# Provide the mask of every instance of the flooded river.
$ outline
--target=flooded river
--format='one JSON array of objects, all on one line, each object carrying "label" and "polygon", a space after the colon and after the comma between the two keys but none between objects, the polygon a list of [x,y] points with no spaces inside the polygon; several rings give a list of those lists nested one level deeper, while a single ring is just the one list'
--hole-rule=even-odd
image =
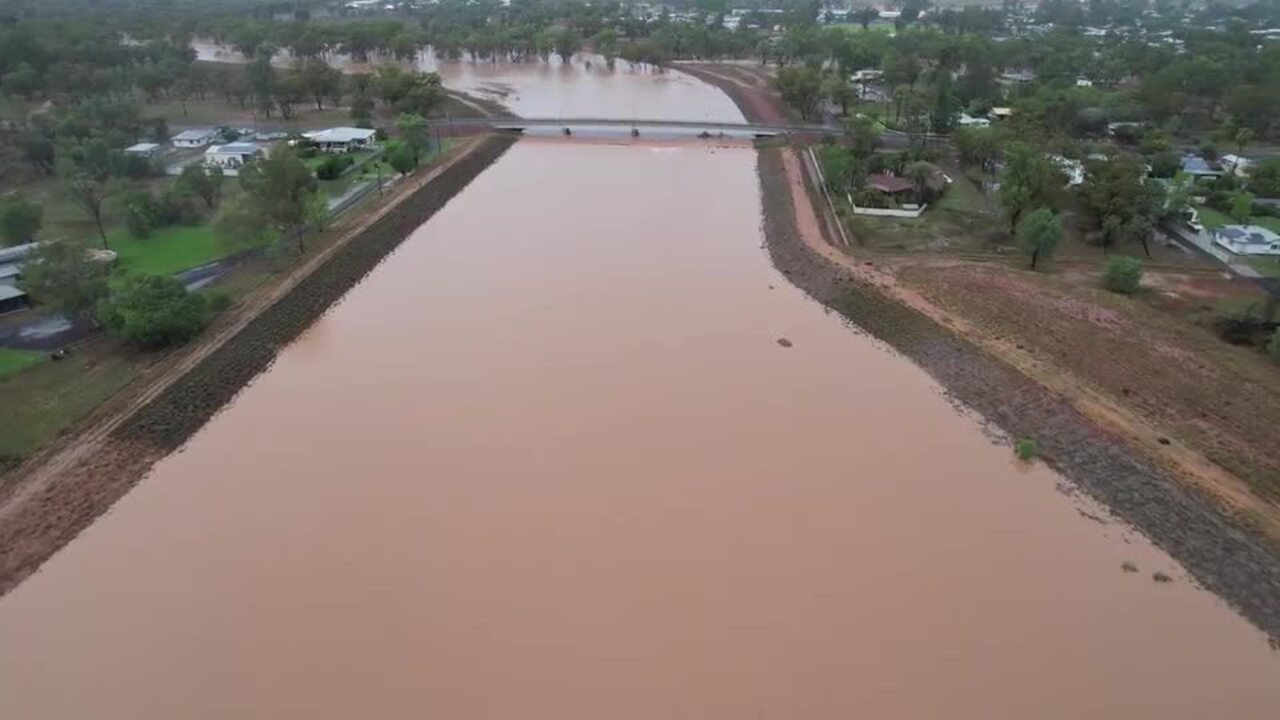
[{"label": "flooded river", "polygon": [[[0,604],[0,717],[51,719],[448,718],[452,719],[1003,718],[1273,718],[1280,703],[1280,660],[1258,633],[1213,596],[1195,588],[1169,558],[1123,527],[1087,517],[1101,514],[1043,466],[1024,467],[986,437],[977,419],[954,410],[926,374],[809,301],[770,265],[762,243],[754,151],[744,146],[601,144],[532,139],[522,141],[400,247],[192,440]],[[1175,577],[1169,585],[1151,581],[1155,570]]]}]

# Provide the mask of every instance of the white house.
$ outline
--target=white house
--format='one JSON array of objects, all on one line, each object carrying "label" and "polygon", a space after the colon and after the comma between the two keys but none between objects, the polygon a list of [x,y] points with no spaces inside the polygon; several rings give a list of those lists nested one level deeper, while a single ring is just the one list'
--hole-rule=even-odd
[{"label": "white house", "polygon": [[1085,169],[1081,161],[1068,158],[1060,155],[1051,154],[1046,157],[1067,177],[1067,186],[1074,187],[1083,184],[1085,177]]},{"label": "white house", "polygon": [[1076,79],[1075,84],[1078,87],[1092,87],[1093,83],[1090,79],[1081,77]]},{"label": "white house", "polygon": [[337,127],[324,130],[305,133],[303,135],[314,143],[322,150],[326,152],[337,153],[354,151],[371,147],[377,132],[372,129],[349,127]]},{"label": "white house", "polygon": [[880,81],[883,77],[883,71],[874,69],[863,69],[854,72],[850,77],[851,82],[858,83],[871,82]]},{"label": "white house", "polygon": [[228,174],[233,175],[237,174],[239,168],[263,153],[262,149],[255,143],[247,142],[238,142],[224,145],[215,145],[208,148],[205,152],[203,161],[205,165],[220,167]]},{"label": "white house", "polygon": [[217,136],[217,132],[212,128],[201,129],[184,131],[176,135],[171,139],[174,146],[180,148],[197,148],[206,146],[212,144]]},{"label": "white house", "polygon": [[1252,225],[1225,225],[1216,229],[1213,234],[1215,243],[1238,255],[1280,255],[1280,235],[1264,227]]},{"label": "white house", "polygon": [[993,107],[989,112],[988,117],[993,120],[1004,120],[1012,116],[1013,112],[1012,108],[1008,107]]},{"label": "white house", "polygon": [[1251,166],[1255,163],[1251,160],[1234,154],[1225,154],[1219,157],[1220,164],[1223,168],[1233,173],[1238,177],[1245,178],[1249,176]]},{"label": "white house", "polygon": [[959,127],[985,128],[990,127],[991,122],[989,118],[975,117],[971,116],[966,113],[961,113],[958,119],[957,123]]}]

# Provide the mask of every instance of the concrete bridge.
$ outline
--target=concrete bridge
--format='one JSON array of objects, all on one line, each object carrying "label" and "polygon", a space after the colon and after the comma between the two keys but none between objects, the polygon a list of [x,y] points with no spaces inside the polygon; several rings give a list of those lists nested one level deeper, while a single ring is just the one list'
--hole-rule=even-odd
[{"label": "concrete bridge", "polygon": [[[760,138],[785,135],[838,136],[844,133],[843,127],[811,124],[758,124],[692,120],[638,119],[560,117],[556,118],[450,118],[447,126],[456,129],[487,129],[520,133],[533,132],[540,134],[554,133],[589,136],[594,135],[603,136],[636,135],[640,137],[692,137],[704,134],[737,138]],[[881,147],[900,148],[909,145],[913,136],[897,131],[886,131],[881,134]]]}]

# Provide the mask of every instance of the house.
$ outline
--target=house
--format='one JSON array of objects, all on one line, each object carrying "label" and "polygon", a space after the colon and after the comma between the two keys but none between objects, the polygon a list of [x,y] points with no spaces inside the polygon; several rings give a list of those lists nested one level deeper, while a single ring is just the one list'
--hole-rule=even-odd
[{"label": "house", "polygon": [[1046,157],[1054,164],[1056,168],[1066,176],[1068,187],[1075,187],[1084,183],[1085,179],[1085,169],[1082,161],[1067,158],[1063,156],[1051,154]]},{"label": "house", "polygon": [[0,249],[0,314],[6,313],[22,309],[28,305],[28,295],[18,285],[21,275],[21,265],[37,246],[35,242],[6,248]]},{"label": "house", "polygon": [[1029,69],[1019,69],[1004,72],[999,76],[998,81],[1003,84],[1014,85],[1026,84],[1037,80],[1037,74],[1033,71]]},{"label": "house", "polygon": [[233,175],[237,173],[238,169],[262,154],[262,150],[256,143],[246,142],[238,142],[222,145],[215,145],[208,148],[205,152],[203,161],[206,166],[219,167]]},{"label": "house", "polygon": [[124,153],[147,158],[153,158],[159,151],[161,146],[156,143],[151,143],[141,142],[124,149]]},{"label": "house", "polygon": [[867,176],[867,186],[872,189],[887,195],[894,196],[904,193],[910,192],[914,190],[913,184],[905,178],[895,176],[885,173],[880,173]]},{"label": "house", "polygon": [[[888,173],[870,174],[867,179],[867,187],[894,198],[907,193],[914,193],[915,187],[910,179],[893,175]],[[926,187],[934,193],[941,192],[951,181],[937,166],[930,166],[930,174],[925,183]]]},{"label": "house", "polygon": [[989,118],[973,117],[965,113],[961,113],[958,119],[957,123],[959,127],[985,128],[990,127],[991,122]]},{"label": "house", "polygon": [[218,136],[217,130],[213,128],[203,128],[205,129],[187,130],[182,132],[174,136],[171,140],[174,146],[180,148],[195,148],[204,147],[213,143]]},{"label": "house", "polygon": [[1077,78],[1075,82],[1076,87],[1092,87],[1093,83],[1090,79],[1084,78]]},{"label": "house", "polygon": [[1250,168],[1254,165],[1254,161],[1234,154],[1225,154],[1220,157],[1220,163],[1223,168],[1231,172],[1238,177],[1247,178],[1249,175]]},{"label": "house", "polygon": [[1181,161],[1181,171],[1193,177],[1216,177],[1223,174],[1220,170],[1215,169],[1209,165],[1208,161],[1196,154],[1188,153],[1182,156]]},{"label": "house", "polygon": [[988,112],[988,117],[992,120],[1004,120],[1009,118],[1014,113],[1011,107],[994,107]]},{"label": "house", "polygon": [[1215,243],[1238,255],[1275,255],[1280,256],[1280,235],[1264,227],[1252,225],[1224,225],[1216,229],[1213,234]]},{"label": "house", "polygon": [[872,69],[865,69],[854,72],[850,77],[851,82],[855,83],[876,82],[883,78],[884,71]]},{"label": "house", "polygon": [[303,135],[319,147],[322,151],[334,153],[349,152],[371,147],[377,132],[373,129],[349,127],[337,127],[324,130],[305,133]]}]

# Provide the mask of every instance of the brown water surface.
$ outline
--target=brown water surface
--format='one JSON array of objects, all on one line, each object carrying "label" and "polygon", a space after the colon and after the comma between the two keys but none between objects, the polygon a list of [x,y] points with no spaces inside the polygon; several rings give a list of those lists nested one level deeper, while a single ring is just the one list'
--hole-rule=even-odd
[{"label": "brown water surface", "polygon": [[[927,375],[814,305],[774,270],[762,248],[753,151],[743,147],[610,145],[525,140],[426,224],[221,414],[90,529],[0,602],[0,717],[18,719],[435,718],[478,719],[953,718],[1273,718],[1280,703],[1280,661],[1258,633],[1140,537],[1081,515],[1102,511],[1057,489],[1062,480],[1042,467],[1022,467],[984,435],[977,420],[954,411]],[[1175,576],[1172,585],[1151,582],[1157,569]]]},{"label": "brown water surface", "polygon": [[[370,73],[381,65],[393,65],[440,73],[445,87],[498,101],[520,116],[534,118],[593,118],[740,122],[744,119],[728,96],[675,69],[659,72],[650,66],[634,65],[620,60],[610,69],[601,56],[579,54],[566,64],[553,54],[546,62],[536,59],[525,62],[442,61],[427,47],[411,62],[373,55],[369,62],[356,62],[347,55],[333,52],[326,56],[327,63],[347,73]],[[243,54],[206,38],[196,38],[191,45],[200,60],[244,64]],[[297,63],[287,50],[279,50],[271,62],[282,69]]]}]

